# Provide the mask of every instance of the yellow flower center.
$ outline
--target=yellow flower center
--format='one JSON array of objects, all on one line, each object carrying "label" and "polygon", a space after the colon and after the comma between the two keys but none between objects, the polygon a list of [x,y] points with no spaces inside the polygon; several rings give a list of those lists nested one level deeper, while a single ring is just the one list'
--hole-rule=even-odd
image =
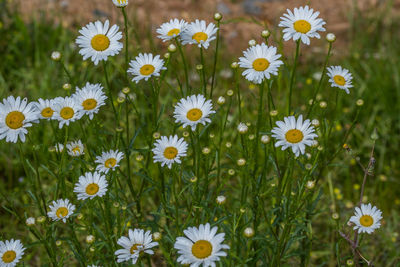
[{"label": "yellow flower center", "polygon": [[333,78],[334,82],[340,86],[344,86],[346,82],[346,81],[343,76],[339,75],[335,75]]},{"label": "yellow flower center", "polygon": [[212,251],[212,245],[209,241],[203,240],[197,240],[192,246],[192,253],[196,258],[201,259],[207,258],[207,257],[211,255]]},{"label": "yellow flower center", "polygon": [[264,58],[259,58],[255,60],[254,60],[252,65],[254,69],[254,70],[258,71],[262,71],[266,70],[269,66],[270,64],[268,60]]},{"label": "yellow flower center", "polygon": [[118,0],[116,1],[120,4],[126,4],[126,0]]},{"label": "yellow flower center", "polygon": [[88,184],[86,188],[86,190],[85,190],[88,195],[94,195],[99,191],[99,187],[98,184],[94,183],[90,183],[92,184]]},{"label": "yellow flower center", "polygon": [[196,108],[192,108],[194,109],[190,109],[187,113],[187,118],[191,121],[197,121],[202,117],[203,113],[200,109]]},{"label": "yellow flower center", "polygon": [[66,120],[71,119],[74,115],[74,110],[72,108],[68,107],[65,107],[61,109],[60,114],[61,117]]},{"label": "yellow flower center", "polygon": [[17,129],[22,127],[23,126],[23,122],[25,119],[25,117],[23,113],[19,111],[11,111],[6,117],[6,123],[9,128],[13,129]]},{"label": "yellow flower center", "polygon": [[106,50],[109,46],[110,45],[110,41],[108,37],[106,35],[102,34],[96,34],[91,40],[91,45],[94,50],[98,51],[102,51]]},{"label": "yellow flower center", "polygon": [[369,215],[363,215],[360,219],[360,224],[365,227],[368,227],[372,225],[374,221],[372,217]]},{"label": "yellow flower center", "polygon": [[296,31],[304,34],[310,31],[311,29],[311,25],[308,21],[304,20],[296,20],[298,21],[294,22],[294,28]]},{"label": "yellow flower center", "polygon": [[54,112],[50,107],[48,107],[44,108],[41,112],[41,115],[46,118],[48,118],[52,117],[52,116]]},{"label": "yellow flower center", "polygon": [[82,151],[81,150],[79,146],[77,146],[73,148],[72,151],[74,154],[78,154]]},{"label": "yellow flower center", "polygon": [[206,33],[202,32],[199,32],[195,33],[192,37],[192,39],[197,41],[199,43],[202,41],[206,41],[208,39],[208,35]]},{"label": "yellow flower center", "polygon": [[132,245],[132,246],[130,250],[130,253],[133,254],[138,250],[138,246],[143,246],[140,244],[136,244]]},{"label": "yellow flower center", "polygon": [[285,135],[286,140],[290,143],[298,143],[302,141],[304,137],[303,133],[300,130],[296,129],[292,129],[288,131],[287,132]]},{"label": "yellow flower center", "polygon": [[87,100],[83,101],[82,105],[85,111],[86,110],[90,110],[94,109],[97,105],[97,101],[95,99],[91,98],[89,99],[85,99]]},{"label": "yellow flower center", "polygon": [[175,158],[177,156],[178,152],[177,148],[173,147],[167,147],[164,151],[164,157],[170,160]]},{"label": "yellow flower center", "polygon": [[180,29],[174,28],[175,29],[171,29],[167,34],[169,36],[178,35],[180,33]]},{"label": "yellow flower center", "polygon": [[105,163],[105,167],[107,168],[111,168],[115,166],[117,161],[116,160],[115,158],[110,158],[106,160]]},{"label": "yellow flower center", "polygon": [[57,209],[56,214],[57,217],[60,218],[64,217],[68,215],[68,209],[65,207],[61,207]]},{"label": "yellow flower center", "polygon": [[153,73],[155,69],[156,68],[152,65],[150,64],[147,64],[143,65],[140,69],[141,76],[142,75],[149,75]]},{"label": "yellow flower center", "polygon": [[13,262],[16,257],[16,252],[12,250],[8,250],[10,251],[7,251],[3,254],[2,259],[4,263],[9,263]]}]

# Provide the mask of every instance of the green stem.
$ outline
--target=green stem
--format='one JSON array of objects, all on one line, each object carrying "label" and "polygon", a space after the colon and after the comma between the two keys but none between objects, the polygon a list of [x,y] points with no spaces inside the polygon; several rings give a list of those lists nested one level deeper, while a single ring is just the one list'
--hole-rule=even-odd
[{"label": "green stem", "polygon": [[105,76],[106,84],[108,91],[109,99],[111,103],[113,111],[117,124],[118,126],[118,117],[116,109],[114,105],[114,103],[111,88],[111,84],[109,83],[109,79],[107,71],[107,62],[103,60],[102,62]]},{"label": "green stem", "polygon": [[186,94],[191,94],[191,90],[189,84],[188,67],[186,61],[185,56],[183,52],[182,46],[178,38],[175,38],[175,42],[177,46],[182,59],[182,64],[183,62],[185,76],[186,86]]},{"label": "green stem", "polygon": [[122,7],[121,10],[123,14],[124,19],[124,23],[125,39],[125,65],[126,69],[125,73],[127,81],[129,82],[128,74],[127,71],[129,67],[129,62],[128,45],[128,40],[129,42],[128,35],[128,22],[127,15],[125,9],[125,7]]},{"label": "green stem", "polygon": [[296,68],[297,66],[300,49],[300,44],[301,40],[299,39],[296,43],[296,51],[293,68],[292,69],[290,80],[289,93],[288,111],[288,115],[290,115],[291,111],[292,97],[292,92],[295,78]]},{"label": "green stem", "polygon": [[214,60],[212,76],[211,83],[210,95],[210,99],[212,99],[214,86],[215,80],[216,69],[218,57],[219,48],[220,36],[220,20],[218,20],[217,23],[216,44],[216,51],[214,56]]},{"label": "green stem", "polygon": [[205,67],[203,51],[203,47],[200,47],[200,58],[202,67],[201,72],[203,84],[203,93],[204,97],[206,97],[207,83],[205,73]]}]

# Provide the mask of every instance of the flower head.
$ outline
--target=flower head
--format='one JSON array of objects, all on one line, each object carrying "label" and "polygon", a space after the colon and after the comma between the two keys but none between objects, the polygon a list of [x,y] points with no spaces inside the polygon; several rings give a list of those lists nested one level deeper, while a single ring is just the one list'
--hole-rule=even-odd
[{"label": "flower head", "polygon": [[129,63],[130,67],[127,72],[134,76],[132,81],[138,82],[143,79],[146,81],[151,77],[156,77],[160,76],[160,71],[167,68],[163,66],[165,61],[158,55],[154,56],[150,53],[146,53],[144,54],[140,53],[136,58]]},{"label": "flower head", "polygon": [[183,128],[190,126],[193,132],[196,128],[197,124],[201,124],[205,125],[212,121],[207,117],[212,114],[216,112],[211,108],[213,108],[211,100],[206,100],[204,96],[199,94],[200,95],[191,95],[186,98],[182,98],[175,107],[174,113],[175,121],[178,123],[183,123]]},{"label": "flower head", "polygon": [[151,248],[152,248],[158,245],[158,242],[152,242],[152,236],[150,231],[146,231],[145,233],[143,229],[134,229],[133,231],[129,228],[129,237],[124,236],[118,239],[117,243],[124,248],[116,251],[115,254],[117,257],[117,261],[118,263],[131,260],[133,265],[136,263],[139,257],[141,252],[143,252],[151,255],[155,254]]},{"label": "flower head", "polygon": [[111,151],[103,152],[101,156],[97,156],[95,162],[96,163],[100,164],[96,166],[96,170],[97,170],[104,173],[108,173],[109,170],[114,170],[119,166],[119,162],[123,159],[124,155],[123,153],[118,151],[119,150],[109,150]]},{"label": "flower head", "polygon": [[373,206],[369,203],[370,204],[361,204],[361,207],[356,207],[355,210],[355,215],[350,218],[349,222],[355,223],[354,230],[358,230],[358,233],[362,233],[364,232],[369,234],[373,232],[375,231],[373,230],[380,228],[381,224],[380,221],[382,218],[382,213],[377,207]]},{"label": "flower head", "polygon": [[38,122],[38,113],[34,103],[32,101],[30,104],[26,98],[21,99],[20,97],[15,98],[12,96],[7,97],[9,98],[3,99],[3,103],[0,103],[0,139],[6,139],[6,142],[11,142],[16,143],[19,139],[21,142],[25,142],[25,136],[28,132],[26,128],[31,127],[33,122],[34,123]]},{"label": "flower head", "polygon": [[216,34],[218,29],[215,25],[214,23],[209,23],[211,24],[206,25],[206,21],[202,20],[195,20],[197,21],[191,23],[187,25],[182,33],[181,38],[182,40],[182,44],[197,44],[199,48],[200,46],[206,49],[210,46],[209,45],[212,40],[216,39],[215,34]]},{"label": "flower head", "polygon": [[270,79],[271,75],[278,75],[278,68],[284,63],[278,59],[282,56],[277,53],[276,47],[268,46],[263,43],[260,45],[256,45],[249,48],[243,52],[244,57],[239,57],[239,66],[246,69],[243,73],[246,79],[254,83],[259,84],[266,79]]},{"label": "flower head", "polygon": [[229,245],[222,244],[225,234],[221,233],[217,234],[218,227],[211,228],[209,223],[203,225],[202,223],[198,228],[194,227],[190,227],[184,231],[185,237],[178,237],[174,245],[180,255],[177,260],[180,264],[189,264],[192,266],[216,266],[215,262],[220,260],[220,257],[226,256],[228,254],[222,249],[229,249]]},{"label": "flower head", "polygon": [[324,20],[318,17],[319,13],[317,10],[315,13],[313,9],[306,5],[305,7],[294,8],[293,12],[287,8],[287,12],[282,16],[279,25],[280,27],[284,27],[283,34],[284,32],[283,39],[286,41],[290,39],[296,41],[300,39],[304,44],[309,45],[310,43],[310,38],[320,38],[318,31],[325,31],[324,25],[326,24]]},{"label": "flower head", "polygon": [[152,150],[154,154],[154,162],[161,162],[161,166],[167,165],[171,169],[172,164],[176,162],[177,163],[181,163],[180,157],[186,156],[187,147],[189,147],[182,137],[179,140],[177,135],[174,136],[168,136],[170,137],[163,136],[155,142],[155,146]]},{"label": "flower head", "polygon": [[51,205],[49,206],[50,210],[47,214],[49,218],[54,219],[52,220],[57,221],[61,220],[65,223],[68,218],[72,215],[75,209],[75,205],[71,204],[69,200],[67,199],[60,199],[56,201],[53,201]]},{"label": "flower head", "polygon": [[93,118],[94,114],[98,113],[100,107],[105,105],[105,101],[107,97],[104,92],[101,84],[92,84],[87,82],[85,86],[81,89],[77,88],[76,92],[72,96],[80,107],[80,110],[81,116],[88,115],[91,120]]},{"label": "flower head", "polygon": [[5,267],[12,267],[16,266],[24,254],[25,249],[20,241],[21,240],[17,240],[11,239],[12,240],[0,241],[0,266]]},{"label": "flower head", "polygon": [[59,126],[60,130],[64,125],[69,125],[69,123],[79,119],[82,117],[81,108],[81,106],[77,103],[73,97],[68,97],[62,98],[60,97],[55,99],[54,106],[54,112],[55,110],[54,118],[58,120],[59,122]]},{"label": "flower head", "polygon": [[[113,56],[119,53],[123,46],[119,41],[122,37],[122,33],[118,31],[120,29],[116,24],[109,28],[109,22],[107,19],[104,24],[101,21],[91,22],[84,27],[79,31],[81,35],[76,39],[76,42],[80,48],[81,48],[79,52],[83,57],[84,60],[91,58],[92,62],[96,65],[102,60],[106,61],[109,56]],[[120,0],[121,3],[124,0]]]},{"label": "flower head", "polygon": [[53,117],[54,113],[54,105],[55,99],[45,99],[39,98],[37,102],[35,102],[35,105],[38,113],[38,117],[41,119],[44,119],[49,120],[55,118]]},{"label": "flower head", "polygon": [[163,42],[168,41],[176,37],[180,36],[183,30],[184,30],[188,23],[184,20],[179,20],[175,18],[176,19],[172,19],[168,22],[163,23],[157,30],[158,35],[158,39],[159,38],[163,40]]},{"label": "flower head", "polygon": [[71,142],[66,145],[68,154],[73,157],[77,157],[83,155],[84,153],[84,146],[81,141],[82,140],[79,140]]},{"label": "flower head", "polygon": [[75,184],[74,192],[77,193],[77,198],[80,200],[84,200],[89,198],[92,199],[97,196],[101,197],[105,195],[107,191],[108,183],[104,175],[101,174],[97,172],[86,172],[85,174],[79,177],[79,182]]},{"label": "flower head", "polygon": [[352,82],[352,78],[353,80],[352,74],[347,69],[343,68],[340,66],[332,66],[327,68],[327,75],[330,77],[329,82],[331,82],[331,86],[333,87],[337,87],[341,89],[346,91],[347,95],[348,94],[350,93],[349,88],[353,87]]},{"label": "flower head", "polygon": [[291,146],[294,155],[298,156],[305,153],[305,146],[311,146],[315,137],[318,137],[314,132],[314,128],[308,119],[303,122],[303,118],[301,114],[297,119],[293,116],[285,117],[283,121],[277,121],[276,123],[279,127],[274,127],[271,132],[273,133],[272,136],[278,140],[275,144],[276,147],[282,146],[282,150],[284,150]]},{"label": "flower head", "polygon": [[126,7],[128,4],[128,0],[112,0],[115,6],[120,7]]}]

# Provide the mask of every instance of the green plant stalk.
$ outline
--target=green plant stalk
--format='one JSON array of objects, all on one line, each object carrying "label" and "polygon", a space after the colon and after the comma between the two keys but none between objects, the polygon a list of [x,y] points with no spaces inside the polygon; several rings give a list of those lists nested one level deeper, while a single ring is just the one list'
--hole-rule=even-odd
[{"label": "green plant stalk", "polygon": [[200,58],[202,67],[201,72],[201,77],[203,84],[203,93],[204,97],[206,97],[207,83],[205,72],[205,64],[204,57],[203,48],[201,45],[200,50]]},{"label": "green plant stalk", "polygon": [[102,61],[105,76],[106,84],[106,85],[108,89],[109,100],[110,100],[112,107],[115,119],[116,119],[116,123],[117,125],[119,124],[119,120],[116,109],[114,103],[111,89],[111,85],[109,81],[108,73],[107,72],[107,62],[103,60]]},{"label": "green plant stalk", "polygon": [[129,82],[128,73],[127,71],[129,67],[129,61],[128,44],[129,40],[128,31],[128,22],[127,15],[125,9],[125,7],[122,7],[121,10],[124,18],[124,22],[125,40],[125,68],[126,66],[125,73],[128,84]]},{"label": "green plant stalk", "polygon": [[220,134],[219,138],[219,142],[217,150],[217,188],[218,190],[220,185],[221,167],[221,157],[223,134],[225,130],[228,118],[230,108],[231,108],[232,103],[232,99],[230,96],[229,101],[228,108],[227,108],[224,121],[221,121]]},{"label": "green plant stalk", "polygon": [[238,108],[239,116],[239,122],[243,121],[242,120],[241,102],[240,88],[239,83],[239,73],[237,67],[234,71],[235,79],[235,86],[237,93]]},{"label": "green plant stalk", "polygon": [[177,46],[182,59],[183,67],[184,65],[184,70],[186,86],[186,95],[191,94],[191,90],[189,84],[188,67],[185,57],[184,53],[183,52],[182,46],[178,38],[175,38],[175,42]]},{"label": "green plant stalk", "polygon": [[325,60],[322,72],[317,88],[314,93],[313,95],[312,102],[308,111],[307,114],[306,118],[309,118],[312,113],[313,108],[316,100],[316,96],[317,96],[320,89],[322,85],[326,71],[327,65],[329,61],[330,55],[332,48],[332,44],[330,41],[329,44],[327,55],[325,59]]},{"label": "green plant stalk", "polygon": [[296,51],[295,56],[294,63],[291,74],[290,79],[289,94],[288,99],[288,115],[292,114],[291,113],[292,96],[292,92],[294,84],[296,70],[298,62],[298,58],[300,53],[300,45],[301,41],[300,39],[296,41]]},{"label": "green plant stalk", "polygon": [[218,57],[219,48],[220,38],[220,20],[218,20],[217,23],[216,44],[216,51],[214,57],[213,69],[211,83],[210,95],[210,99],[212,99],[213,95],[213,92],[215,80],[216,69]]}]

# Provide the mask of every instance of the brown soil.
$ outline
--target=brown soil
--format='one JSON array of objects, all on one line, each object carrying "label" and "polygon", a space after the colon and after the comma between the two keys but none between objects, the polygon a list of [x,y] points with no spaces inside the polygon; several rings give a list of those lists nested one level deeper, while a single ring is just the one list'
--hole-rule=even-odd
[{"label": "brown soil", "polygon": [[[286,9],[304,5],[308,3],[313,8],[319,11],[327,23],[326,27],[328,32],[333,32],[339,36],[346,37],[346,31],[349,27],[349,18],[355,8],[354,3],[362,10],[371,13],[384,6],[385,0],[316,0],[312,1],[302,0],[130,0],[127,9],[129,18],[135,14],[138,21],[146,25],[151,22],[153,33],[161,23],[173,18],[183,18],[189,21],[198,18],[212,21],[214,12],[218,11],[224,14],[224,21],[238,18],[238,22],[228,24],[223,26],[222,33],[227,43],[235,50],[241,50],[245,48],[249,39],[261,40],[260,33],[265,27],[273,29],[278,24],[280,16],[284,13]],[[75,27],[96,19],[104,20],[107,18],[122,25],[122,18],[120,10],[113,5],[111,0],[13,0],[20,3],[20,10],[26,18],[37,16],[44,13],[48,16],[55,14],[56,19],[60,19],[63,24]],[[400,7],[400,0],[394,0],[394,7]],[[256,20],[260,25],[255,24],[252,20]]]}]

